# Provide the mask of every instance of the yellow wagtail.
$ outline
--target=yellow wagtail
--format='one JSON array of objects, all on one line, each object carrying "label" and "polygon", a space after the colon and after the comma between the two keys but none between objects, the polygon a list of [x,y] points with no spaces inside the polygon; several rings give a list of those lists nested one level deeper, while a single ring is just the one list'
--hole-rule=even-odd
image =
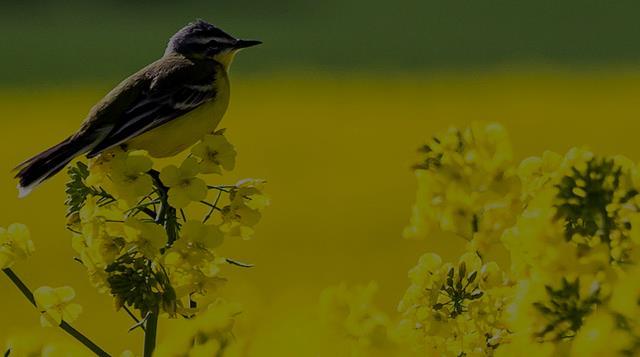
[{"label": "yellow wagtail", "polygon": [[191,146],[206,134],[214,131],[226,111],[230,95],[228,69],[238,50],[260,44],[260,41],[237,39],[218,28],[202,20],[187,25],[171,37],[163,57],[124,80],[93,107],[77,132],[60,143],[24,162],[16,168],[20,197],[26,196],[37,186],[60,171],[75,157],[85,154],[90,158],[114,147],[121,146],[128,149],[148,151],[151,156],[159,158],[176,155]]}]

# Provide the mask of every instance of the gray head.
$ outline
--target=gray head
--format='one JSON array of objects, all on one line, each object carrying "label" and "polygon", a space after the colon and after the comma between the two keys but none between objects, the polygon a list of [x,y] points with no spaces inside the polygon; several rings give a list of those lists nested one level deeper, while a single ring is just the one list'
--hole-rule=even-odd
[{"label": "gray head", "polygon": [[202,20],[198,20],[188,24],[170,38],[165,54],[178,53],[190,58],[205,58],[226,60],[229,55],[232,59],[234,53],[241,49],[257,45],[262,42],[254,40],[243,40],[235,38],[217,27]]}]

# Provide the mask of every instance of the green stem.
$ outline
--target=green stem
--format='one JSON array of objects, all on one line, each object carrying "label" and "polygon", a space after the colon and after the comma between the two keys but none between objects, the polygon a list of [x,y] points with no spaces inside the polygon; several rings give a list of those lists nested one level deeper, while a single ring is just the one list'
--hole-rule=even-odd
[{"label": "green stem", "polygon": [[211,217],[214,212],[217,208],[217,205],[220,199],[223,192],[224,191],[219,191],[216,199],[209,211],[203,219],[203,223],[207,223],[207,222]]},{"label": "green stem", "polygon": [[152,170],[148,171],[148,174],[152,179],[157,190],[159,198],[160,204],[160,208],[157,214],[156,218],[156,222],[161,224],[165,223],[167,212],[168,206],[168,189],[163,183],[160,177],[160,173],[156,170]]},{"label": "green stem", "polygon": [[[85,346],[98,356],[105,357],[110,357],[110,355],[94,343],[80,332],[64,321],[62,321],[59,327],[67,333]],[[5,274],[30,302],[35,307],[37,307],[33,293],[31,291],[22,281],[10,268],[7,268],[2,270]]]},{"label": "green stem", "polygon": [[167,233],[168,237],[167,245],[170,246],[177,240],[178,234],[177,211],[169,203],[169,198],[168,194],[169,188],[165,186],[160,177],[160,173],[155,170],[150,170],[148,173],[152,179],[157,190],[160,202],[160,207],[156,219],[156,223],[163,225]]},{"label": "green stem", "polygon": [[159,310],[157,306],[156,306],[153,311],[150,311],[147,317],[146,322],[145,332],[144,349],[144,357],[152,357],[156,344],[156,339],[158,320]]},{"label": "green stem", "polygon": [[[140,324],[141,321],[133,313],[125,304],[123,307],[124,311],[133,319],[136,324]],[[143,329],[141,330],[145,330],[145,327],[143,326],[139,326]]]}]

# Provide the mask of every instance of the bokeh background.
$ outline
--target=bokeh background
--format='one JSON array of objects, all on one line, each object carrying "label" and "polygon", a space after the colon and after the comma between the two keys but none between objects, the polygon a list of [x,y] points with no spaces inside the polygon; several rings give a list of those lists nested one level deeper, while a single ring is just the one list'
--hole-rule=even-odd
[{"label": "bokeh background", "polygon": [[[226,242],[223,254],[257,265],[250,270],[228,267],[229,284],[220,294],[245,306],[237,334],[251,335],[252,356],[322,356],[325,347],[317,336],[317,302],[321,291],[330,284],[379,282],[379,306],[392,316],[407,285],[406,273],[424,251],[437,251],[450,258],[458,254],[463,244],[444,236],[418,242],[401,239],[414,198],[415,182],[410,167],[415,159],[415,149],[438,130],[476,120],[497,121],[508,127],[519,158],[551,150],[562,152],[572,146],[586,144],[596,151],[639,159],[640,99],[640,3],[631,0],[611,2],[576,0],[557,1],[327,0],[321,2],[292,0],[186,1],[42,1],[4,2],[0,14],[0,174],[0,227],[18,221],[30,225],[38,251],[33,258],[15,269],[31,287],[73,285],[85,310],[76,325],[110,351],[141,350],[141,332],[126,332],[131,323],[124,313],[115,313],[110,298],[97,294],[87,281],[83,267],[73,261],[69,233],[64,230],[64,175],[57,177],[26,199],[18,200],[10,170],[20,161],[65,137],[76,128],[90,107],[117,82],[162,54],[166,40],[181,26],[197,17],[213,22],[237,36],[264,40],[264,45],[239,55],[232,69],[233,93],[230,109],[222,124],[239,153],[237,170],[219,180],[230,183],[244,177],[266,178],[272,201],[252,241]],[[19,330],[39,329],[37,314],[4,278],[0,278],[0,340]]]}]

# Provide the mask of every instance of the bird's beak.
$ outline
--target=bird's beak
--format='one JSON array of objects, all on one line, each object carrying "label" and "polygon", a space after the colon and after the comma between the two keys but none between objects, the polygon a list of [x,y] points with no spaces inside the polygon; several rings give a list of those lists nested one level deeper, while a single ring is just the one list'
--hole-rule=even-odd
[{"label": "bird's beak", "polygon": [[241,49],[255,46],[263,43],[261,42],[263,41],[253,40],[238,40],[234,43],[233,47],[236,49]]}]

